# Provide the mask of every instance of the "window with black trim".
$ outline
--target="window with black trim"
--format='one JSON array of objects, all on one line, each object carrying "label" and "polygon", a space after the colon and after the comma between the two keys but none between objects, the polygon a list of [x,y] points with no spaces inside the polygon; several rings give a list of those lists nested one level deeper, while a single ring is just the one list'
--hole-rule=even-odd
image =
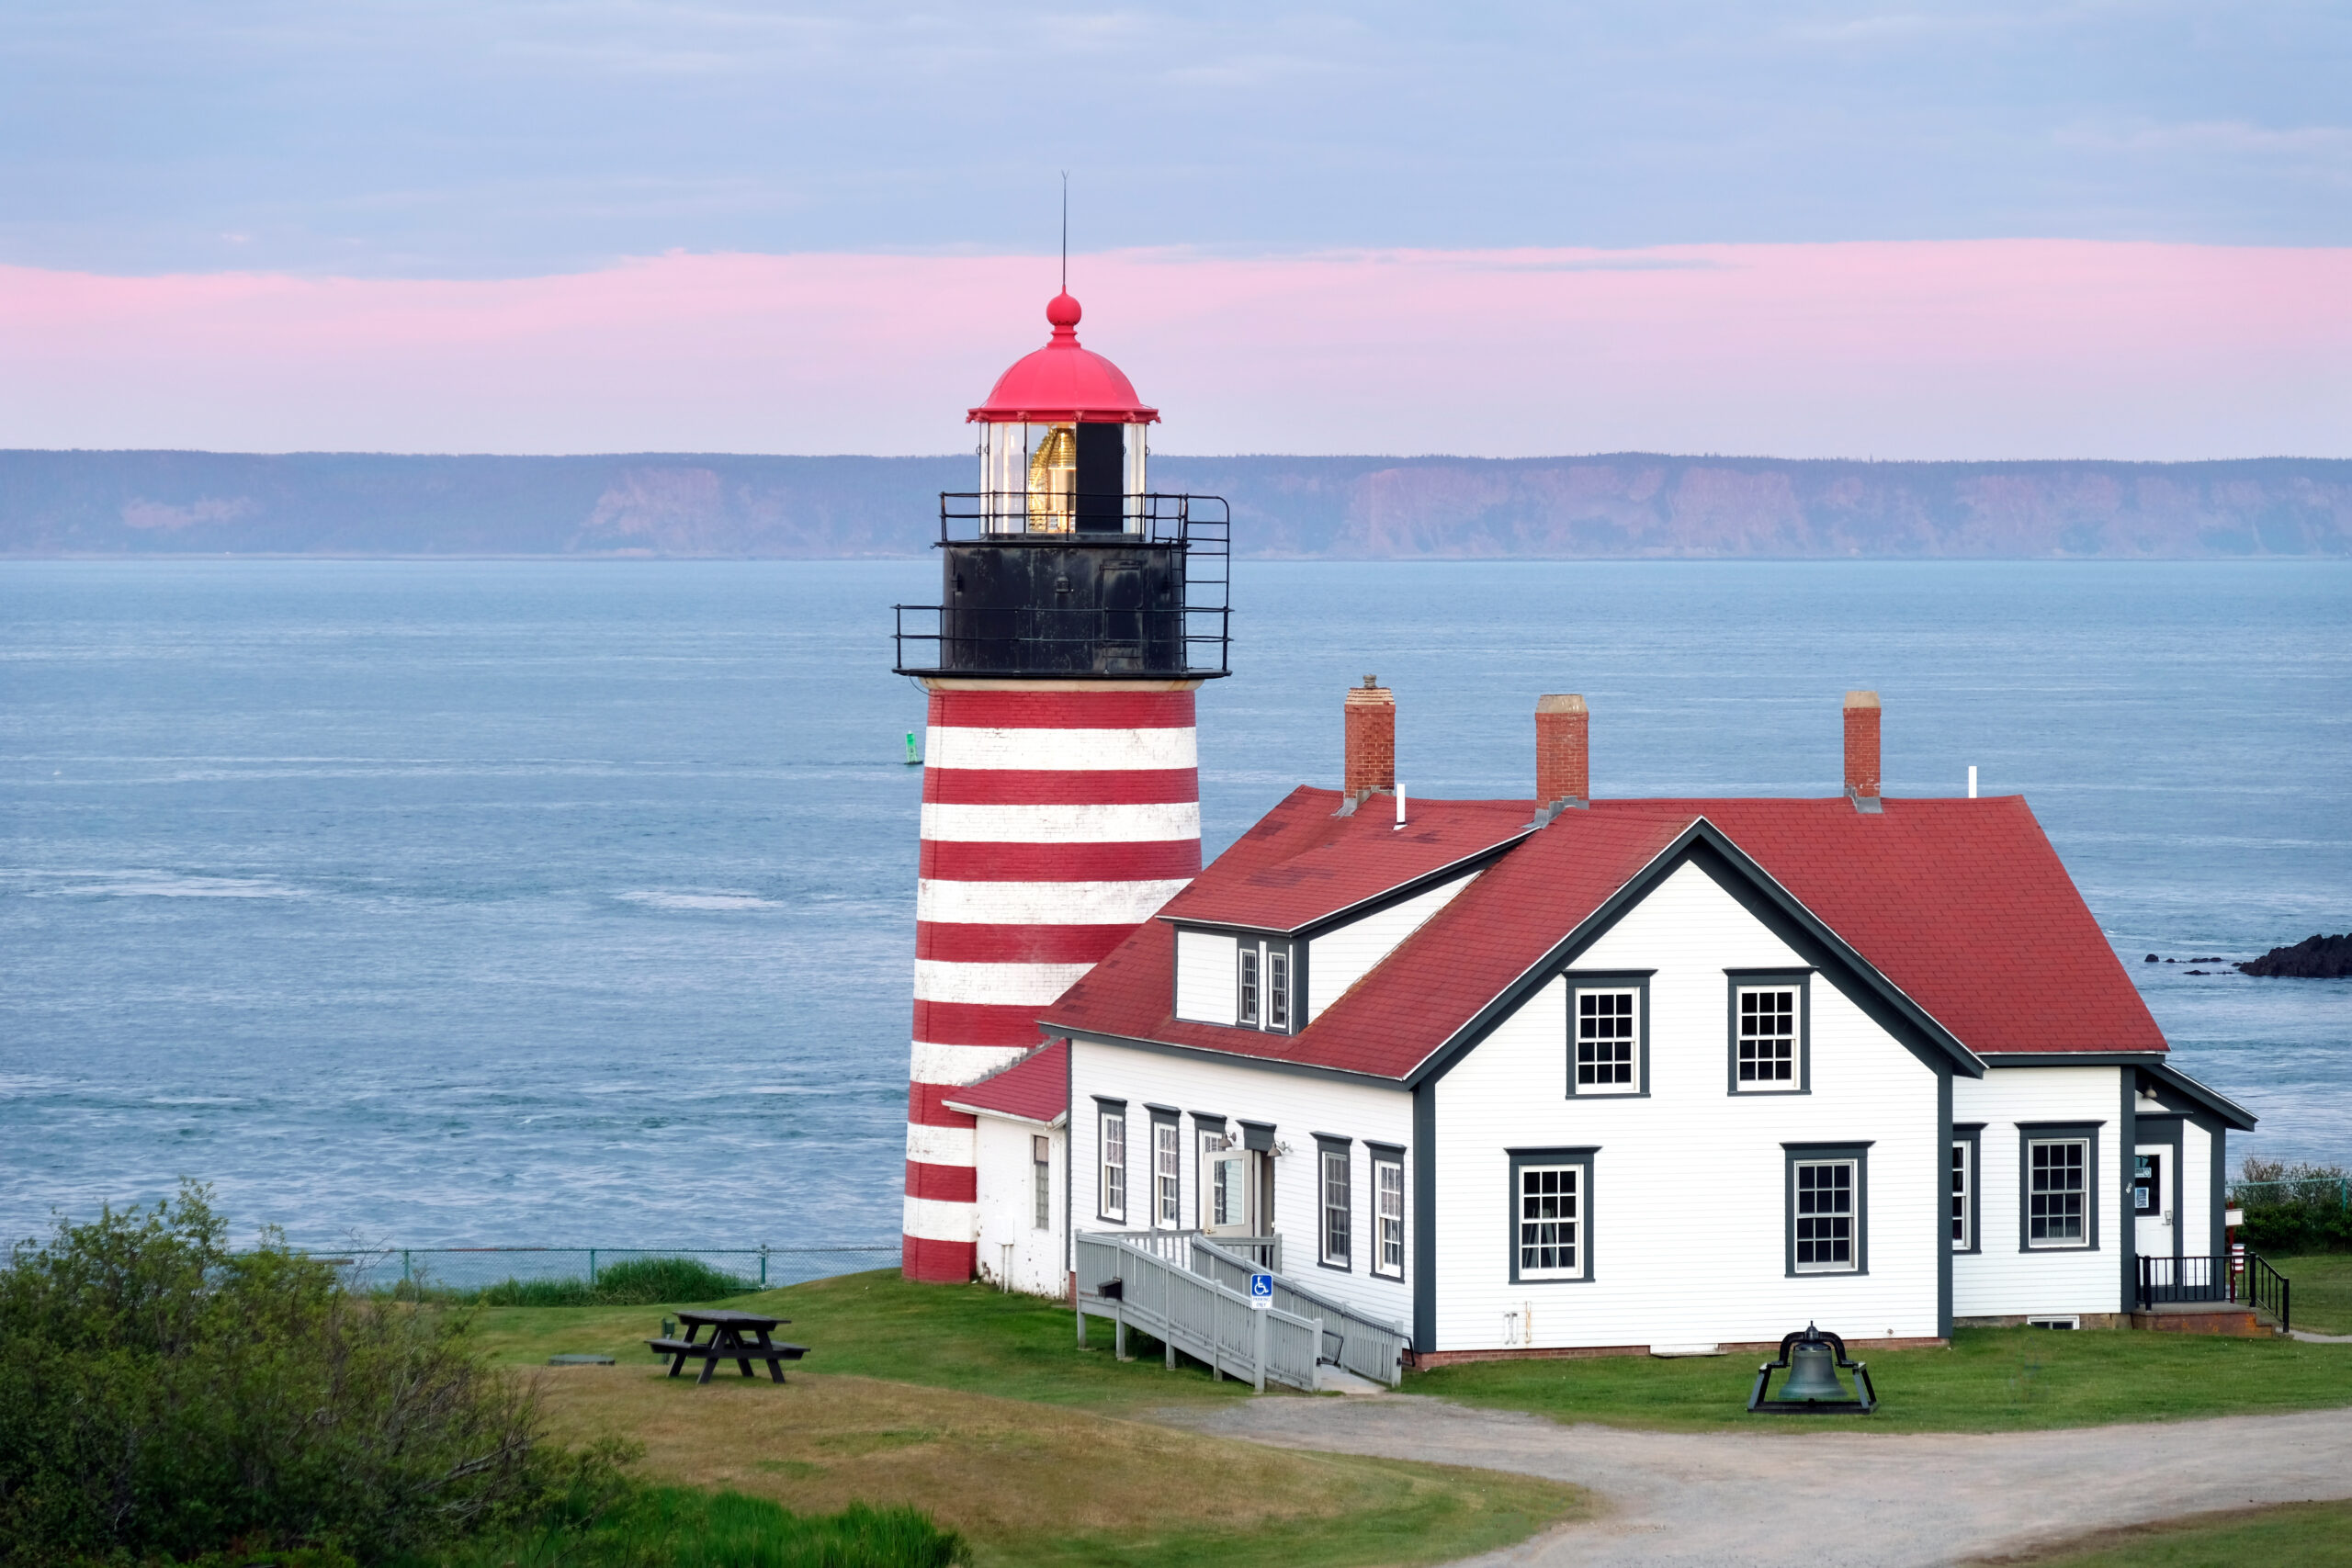
[{"label": "window with black trim", "polygon": [[1260,944],[1245,941],[1238,945],[1237,1017],[1238,1024],[1255,1027],[1259,1021],[1261,985],[1260,981],[1261,955]]},{"label": "window with black trim", "polygon": [[1318,1139],[1318,1162],[1320,1195],[1319,1262],[1328,1267],[1344,1269],[1351,1268],[1351,1163],[1349,1145],[1333,1140]]},{"label": "window with black trim", "polygon": [[1033,1172],[1034,1229],[1050,1230],[1052,1226],[1051,1179],[1051,1140],[1047,1135],[1036,1134],[1033,1136]]},{"label": "window with black trim", "polygon": [[1792,1275],[1867,1273],[1867,1184],[1869,1143],[1842,1145],[1783,1144],[1787,1168],[1787,1272]]},{"label": "window with black trim", "polygon": [[1228,1146],[1225,1125],[1221,1119],[1207,1120],[1196,1115],[1195,1122],[1197,1145],[1195,1166],[1200,1189],[1195,1217],[1203,1228],[1229,1223],[1220,1211],[1217,1169],[1214,1156],[1225,1152]]},{"label": "window with black trim", "polygon": [[1578,988],[1574,993],[1576,1091],[1579,1094],[1632,1093],[1639,1090],[1639,992],[1632,988]]},{"label": "window with black trim", "polygon": [[1124,1223],[1126,1217],[1126,1119],[1124,1110],[1102,1109],[1099,1114],[1099,1153],[1098,1214],[1104,1219]]},{"label": "window with black trim", "polygon": [[1592,1148],[1510,1151],[1511,1278],[1513,1282],[1592,1279]]},{"label": "window with black trim", "polygon": [[1286,942],[1254,941],[1246,938],[1239,940],[1237,950],[1236,1023],[1239,1026],[1286,1033],[1291,1032],[1295,1012],[1296,956],[1292,946]]},{"label": "window with black trim", "polygon": [[1288,949],[1269,944],[1267,954],[1266,1027],[1271,1032],[1288,1032],[1292,1014],[1292,959]]},{"label": "window with black trim", "polygon": [[1175,1229],[1181,1225],[1181,1135],[1175,1114],[1154,1111],[1152,1116],[1153,1228]]},{"label": "window with black trim", "polygon": [[1376,1146],[1371,1150],[1372,1184],[1375,1225],[1371,1272],[1384,1278],[1402,1280],[1405,1269],[1405,1182],[1402,1152]]},{"label": "window with black trim", "polygon": [[2033,1247],[2081,1247],[2088,1246],[2091,1164],[2090,1143],[2087,1138],[2032,1138],[2028,1140],[2027,1244]]},{"label": "window with black trim", "polygon": [[1965,1252],[1973,1249],[1974,1145],[1971,1140],[1955,1138],[1951,1145],[1948,1188],[1948,1217],[1951,1246],[1954,1251]]}]

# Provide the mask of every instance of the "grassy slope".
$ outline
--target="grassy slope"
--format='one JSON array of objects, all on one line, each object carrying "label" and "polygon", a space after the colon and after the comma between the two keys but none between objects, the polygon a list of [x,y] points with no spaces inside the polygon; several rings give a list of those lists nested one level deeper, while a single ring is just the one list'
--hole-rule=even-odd
[{"label": "grassy slope", "polygon": [[2352,1568],[2352,1501],[2295,1505],[2196,1516],[2160,1524],[2103,1532],[2027,1559],[2003,1560],[2033,1563],[2041,1568],[2243,1568],[2249,1563],[2297,1568]]},{"label": "grassy slope", "polygon": [[1169,1565],[1214,1562],[1224,1568],[1436,1562],[1507,1545],[1585,1511],[1584,1495],[1570,1486],[1498,1473],[1340,1456],[1294,1453],[1196,1436],[1119,1417],[1159,1406],[1250,1397],[1246,1384],[1213,1382],[1199,1367],[1166,1371],[1156,1355],[1122,1365],[1108,1353],[1109,1325],[1098,1322],[1090,1353],[1075,1350],[1072,1314],[1052,1304],[973,1287],[918,1286],[884,1272],[819,1281],[729,1303],[792,1318],[781,1336],[813,1348],[783,1389],[727,1369],[707,1388],[662,1375],[640,1341],[658,1331],[662,1308],[485,1308],[473,1314],[471,1336],[498,1362],[528,1367],[563,1351],[616,1354],[619,1366],[549,1371],[542,1385],[558,1434],[573,1440],[613,1430],[646,1442],[648,1479],[733,1488],[805,1512],[831,1512],[852,1500],[913,1504],[971,1538],[983,1563]]},{"label": "grassy slope", "polygon": [[[1865,1423],[1875,1431],[1996,1431],[2263,1413],[2352,1404],[2352,1347],[2141,1333],[1962,1328],[1951,1349],[1867,1353],[1866,1357],[1882,1405]],[[1663,1360],[1635,1358],[1476,1363],[1444,1368],[1408,1381],[1408,1389],[1473,1404],[1524,1410],[1556,1419],[1670,1428],[1752,1427],[1768,1418],[1747,1416],[1744,1407],[1760,1356]],[[1851,1428],[1855,1417],[1784,1419],[1778,1424]]]},{"label": "grassy slope", "polygon": [[2352,1335],[2352,1252],[2266,1258],[2290,1280],[2291,1325],[2297,1329],[2334,1335]]}]

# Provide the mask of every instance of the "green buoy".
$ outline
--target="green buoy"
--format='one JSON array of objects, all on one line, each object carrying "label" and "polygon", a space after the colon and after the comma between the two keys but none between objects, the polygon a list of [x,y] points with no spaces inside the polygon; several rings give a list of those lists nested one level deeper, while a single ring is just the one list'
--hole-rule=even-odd
[{"label": "green buoy", "polygon": [[917,750],[916,733],[909,730],[905,737],[905,746],[906,750],[905,763],[910,766],[920,766],[922,761]]}]

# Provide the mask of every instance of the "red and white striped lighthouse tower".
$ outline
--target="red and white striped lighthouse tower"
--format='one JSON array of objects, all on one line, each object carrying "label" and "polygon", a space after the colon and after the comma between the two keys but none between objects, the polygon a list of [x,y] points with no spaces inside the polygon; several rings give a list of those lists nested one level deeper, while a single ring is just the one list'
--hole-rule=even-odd
[{"label": "red and white striped lighthouse tower", "polygon": [[899,608],[898,668],[929,689],[904,1214],[904,1275],[912,1280],[962,1281],[975,1272],[975,1121],[942,1105],[948,1095],[1038,1043],[1037,1015],[1201,869],[1194,695],[1201,682],[1227,673],[1227,516],[1216,498],[1153,494],[1146,482],[1148,427],[1159,419],[1113,363],[1078,344],[1079,302],[1064,292],[1046,306],[1052,340],[1013,365],[967,419],[981,428],[979,490],[941,497],[942,602]]}]

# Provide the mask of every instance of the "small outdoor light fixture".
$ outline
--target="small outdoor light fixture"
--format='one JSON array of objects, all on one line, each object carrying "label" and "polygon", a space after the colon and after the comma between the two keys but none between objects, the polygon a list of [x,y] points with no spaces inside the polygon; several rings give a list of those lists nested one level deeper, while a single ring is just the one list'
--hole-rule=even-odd
[{"label": "small outdoor light fixture", "polygon": [[[1875,1393],[1865,1364],[1849,1359],[1841,1337],[1808,1324],[1807,1329],[1785,1336],[1781,1343],[1778,1359],[1761,1365],[1747,1408],[1750,1413],[1793,1414],[1871,1413],[1876,1407]],[[1771,1372],[1787,1370],[1778,1399],[1765,1398]],[[1837,1368],[1851,1371],[1857,1393],[1849,1393],[1838,1378]]]}]

